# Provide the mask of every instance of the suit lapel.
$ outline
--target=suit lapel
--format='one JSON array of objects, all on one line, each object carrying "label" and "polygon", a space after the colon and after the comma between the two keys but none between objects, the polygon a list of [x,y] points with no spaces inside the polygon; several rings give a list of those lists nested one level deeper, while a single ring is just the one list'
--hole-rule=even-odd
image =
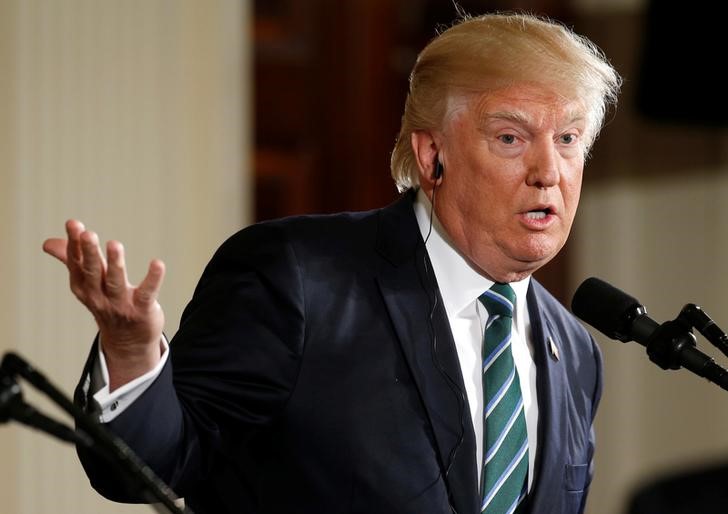
[{"label": "suit lapel", "polygon": [[535,462],[534,487],[530,494],[529,505],[539,505],[539,513],[560,512],[561,491],[563,490],[563,472],[565,464],[563,454],[563,448],[567,435],[566,421],[567,410],[566,377],[564,368],[560,361],[560,353],[563,346],[556,331],[552,327],[549,320],[539,306],[537,287],[532,280],[528,293],[528,305],[534,349],[534,358],[537,370],[537,397],[539,417],[538,428],[538,448]]},{"label": "suit lapel", "polygon": [[378,279],[379,287],[423,405],[429,419],[436,442],[440,465],[454,508],[462,514],[476,512],[478,502],[474,435],[461,371],[448,321],[412,209],[412,195],[381,211],[378,249],[388,262],[381,268]]}]

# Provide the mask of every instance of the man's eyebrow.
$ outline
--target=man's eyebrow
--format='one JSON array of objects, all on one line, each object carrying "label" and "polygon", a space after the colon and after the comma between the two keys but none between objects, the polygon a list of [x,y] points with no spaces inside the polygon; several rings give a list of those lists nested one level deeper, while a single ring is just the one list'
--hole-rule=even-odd
[{"label": "man's eyebrow", "polygon": [[[482,115],[480,121],[483,125],[491,121],[498,120],[510,121],[527,126],[532,124],[531,118],[525,114],[517,111],[496,111],[494,112],[487,112]],[[578,112],[573,114],[567,119],[563,125],[568,125],[585,120],[586,118],[583,114]]]},{"label": "man's eyebrow", "polygon": [[528,125],[531,121],[529,117],[522,113],[513,111],[497,111],[493,112],[488,112],[484,113],[480,120],[484,123],[494,120],[500,120],[511,121],[526,125]]}]

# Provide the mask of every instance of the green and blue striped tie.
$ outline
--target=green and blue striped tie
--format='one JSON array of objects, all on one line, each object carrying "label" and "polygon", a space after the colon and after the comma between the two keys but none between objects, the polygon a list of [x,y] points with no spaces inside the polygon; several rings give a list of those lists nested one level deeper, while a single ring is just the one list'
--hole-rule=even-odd
[{"label": "green and blue striped tie", "polygon": [[511,331],[513,312],[516,297],[512,288],[507,284],[496,283],[479,298],[489,314],[483,341],[484,440],[483,465],[481,484],[482,497],[481,512],[488,514],[511,514],[525,511],[528,470],[528,442],[523,400],[520,384],[511,349]]}]

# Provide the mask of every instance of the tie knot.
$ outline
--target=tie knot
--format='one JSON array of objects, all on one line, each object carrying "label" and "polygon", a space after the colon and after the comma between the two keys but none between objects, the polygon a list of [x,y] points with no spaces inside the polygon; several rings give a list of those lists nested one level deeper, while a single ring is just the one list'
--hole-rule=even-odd
[{"label": "tie knot", "polygon": [[498,283],[494,283],[492,287],[478,298],[488,311],[489,316],[497,315],[502,316],[512,317],[516,298],[515,292],[508,284]]}]

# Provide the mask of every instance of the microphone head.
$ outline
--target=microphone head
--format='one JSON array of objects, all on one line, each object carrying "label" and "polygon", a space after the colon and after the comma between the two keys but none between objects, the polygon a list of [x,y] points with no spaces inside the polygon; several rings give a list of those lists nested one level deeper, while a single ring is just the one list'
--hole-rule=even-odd
[{"label": "microphone head", "polygon": [[593,277],[584,281],[576,291],[572,300],[571,309],[575,315],[612,339],[617,339],[624,342],[631,341],[632,324],[636,318],[647,312],[637,299],[597,278]]}]

